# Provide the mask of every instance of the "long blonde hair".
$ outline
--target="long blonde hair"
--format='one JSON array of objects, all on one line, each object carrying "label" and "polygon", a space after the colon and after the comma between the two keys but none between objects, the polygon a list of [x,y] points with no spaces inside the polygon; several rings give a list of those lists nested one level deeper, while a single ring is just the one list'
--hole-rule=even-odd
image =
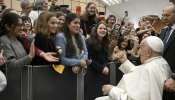
[{"label": "long blonde hair", "polygon": [[[88,11],[87,10],[90,6],[92,4],[97,5],[93,2],[89,2],[86,7],[85,10],[81,16],[81,19],[85,21],[88,21],[88,19],[90,15]],[[95,13],[93,16],[93,20],[96,22],[98,22],[98,16],[96,12]]]}]

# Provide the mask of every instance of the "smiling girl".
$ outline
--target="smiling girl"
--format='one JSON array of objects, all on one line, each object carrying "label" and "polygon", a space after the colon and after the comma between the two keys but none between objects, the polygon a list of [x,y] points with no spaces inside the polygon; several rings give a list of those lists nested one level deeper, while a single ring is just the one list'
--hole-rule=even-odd
[{"label": "smiling girl", "polygon": [[80,26],[83,31],[83,34],[86,38],[89,33],[89,36],[92,30],[96,23],[97,24],[100,20],[98,17],[96,10],[96,4],[93,2],[89,2],[86,7],[85,10],[86,11],[82,14],[81,19],[81,21]]},{"label": "smiling girl", "polygon": [[[57,23],[58,21],[55,14],[49,12],[45,12],[40,14],[36,24],[35,31],[36,34],[35,39],[35,46],[39,48],[41,50],[46,53],[49,52],[57,52],[57,51],[53,42],[51,38],[52,34],[56,34],[57,32]],[[33,64],[36,65],[52,65],[53,63],[54,62],[50,62],[46,60],[45,59],[38,56],[34,56],[36,57],[33,60]],[[58,58],[53,58],[55,59],[59,58],[59,54],[54,56]]]},{"label": "smiling girl", "polygon": [[[108,76],[109,70],[107,66],[108,62],[108,50],[109,42],[108,37],[106,24],[103,22],[99,22],[94,29],[95,30],[91,33],[90,38],[87,39],[88,56],[89,60],[87,61],[91,60],[91,63],[89,63],[88,70],[85,76],[85,96],[85,100],[93,100],[97,97],[101,95],[104,95],[100,92],[101,90],[101,86],[102,88],[103,84],[108,84]],[[86,80],[91,80],[90,82]],[[91,84],[94,83],[96,84]]]}]

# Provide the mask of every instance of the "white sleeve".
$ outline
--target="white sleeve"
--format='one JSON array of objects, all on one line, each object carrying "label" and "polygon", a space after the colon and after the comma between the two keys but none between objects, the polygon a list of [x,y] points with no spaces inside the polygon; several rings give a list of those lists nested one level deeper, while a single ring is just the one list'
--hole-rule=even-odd
[{"label": "white sleeve", "polygon": [[137,67],[134,65],[128,60],[127,60],[122,64],[121,65],[119,68],[124,74],[126,74],[134,71]]},{"label": "white sleeve", "polygon": [[126,91],[117,87],[113,87],[109,93],[109,98],[112,100],[127,100],[127,95]]},{"label": "white sleeve", "polygon": [[4,90],[7,84],[7,81],[5,76],[0,70],[0,92]]}]

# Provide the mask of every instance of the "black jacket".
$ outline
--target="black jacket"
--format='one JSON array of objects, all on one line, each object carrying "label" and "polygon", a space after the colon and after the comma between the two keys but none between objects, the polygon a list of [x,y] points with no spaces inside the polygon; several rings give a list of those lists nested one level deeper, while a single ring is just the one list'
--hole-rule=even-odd
[{"label": "black jacket", "polygon": [[[57,52],[56,49],[56,48],[52,40],[52,39],[47,38],[46,36],[41,33],[37,34],[36,33],[35,40],[35,46],[39,48],[41,50],[46,53],[49,52]],[[47,61],[43,58],[37,56],[36,55],[32,61],[32,64],[35,65],[52,65],[53,63]],[[60,54],[58,52],[57,55],[54,56],[60,58]],[[60,63],[56,63],[54,64],[58,64]]]}]

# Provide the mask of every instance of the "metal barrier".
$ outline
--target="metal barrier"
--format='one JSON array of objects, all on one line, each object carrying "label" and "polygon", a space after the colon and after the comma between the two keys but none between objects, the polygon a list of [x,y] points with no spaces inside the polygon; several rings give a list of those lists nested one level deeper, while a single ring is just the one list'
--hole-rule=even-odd
[{"label": "metal barrier", "polygon": [[[90,78],[93,80],[88,80],[90,79],[86,80],[86,76],[84,78],[84,70],[82,69],[76,74],[72,73],[72,68],[70,67],[65,67],[63,74],[60,74],[53,70],[52,66],[43,65],[39,66],[34,66],[28,65],[22,68],[16,68],[12,69],[8,72],[10,76],[9,78],[8,76],[8,84],[6,90],[1,93],[0,96],[0,100],[50,100],[48,99],[55,100],[92,100],[87,98],[87,96],[92,96],[88,94],[84,95],[84,91],[87,91],[86,84],[87,81],[88,81],[89,86],[89,90],[88,92],[94,93],[94,92],[101,96],[103,95],[101,90],[101,86],[106,84],[108,84],[117,85],[123,74],[122,75],[120,71],[120,76],[119,73],[119,69],[118,71],[119,64],[117,64],[112,62],[108,64],[108,68],[110,69],[110,73],[107,75],[102,74],[96,75],[94,74],[93,69],[88,68],[87,71],[87,75],[90,74],[94,77]],[[95,86],[100,86],[100,87],[95,88],[97,87]],[[92,83],[94,82],[92,81],[96,82],[98,83]],[[97,81],[100,80],[99,82]]]}]

